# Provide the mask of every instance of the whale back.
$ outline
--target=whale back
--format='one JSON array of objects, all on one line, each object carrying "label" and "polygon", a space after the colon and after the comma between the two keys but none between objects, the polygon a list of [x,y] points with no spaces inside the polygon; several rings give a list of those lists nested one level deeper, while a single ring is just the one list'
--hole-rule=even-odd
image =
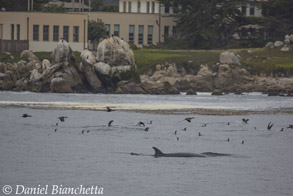
[{"label": "whale back", "polygon": [[164,152],[163,154],[158,148],[154,147],[152,147],[155,151],[155,152],[154,156],[157,157],[164,156]]}]

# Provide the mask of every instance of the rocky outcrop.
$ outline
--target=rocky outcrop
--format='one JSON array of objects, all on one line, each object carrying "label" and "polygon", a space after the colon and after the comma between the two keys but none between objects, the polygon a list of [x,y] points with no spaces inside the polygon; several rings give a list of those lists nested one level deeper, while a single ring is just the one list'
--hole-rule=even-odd
[{"label": "rocky outcrop", "polygon": [[97,51],[97,57],[94,56],[92,52],[86,50],[81,53],[81,57],[82,61],[80,68],[81,72],[84,73],[87,80],[91,87],[97,92],[103,90],[110,92],[114,91],[120,81],[125,80],[131,80],[131,78],[126,78],[123,76],[132,75],[134,74],[130,74],[136,71],[136,67],[133,53],[128,44],[119,38],[117,37],[112,37],[106,39],[99,43]]},{"label": "rocky outcrop", "polygon": [[293,50],[293,34],[289,35],[286,35],[284,41],[275,41],[274,43],[272,42],[267,43],[265,47],[272,49],[274,49],[274,48],[279,50],[283,52],[289,52]]},{"label": "rocky outcrop", "polygon": [[109,64],[110,66],[114,66],[125,65],[135,66],[134,55],[128,43],[121,39],[117,37],[113,36],[113,37],[108,38],[99,43],[97,50],[97,59],[99,62],[103,62]]},{"label": "rocky outcrop", "polygon": [[240,61],[241,59],[241,57],[233,52],[229,52],[227,51],[220,54],[220,63],[225,64],[230,64],[241,65]]},{"label": "rocky outcrop", "polygon": [[72,50],[67,41],[63,39],[62,39],[58,42],[57,46],[52,53],[52,60],[53,64],[58,63],[63,63],[67,66],[72,56]]},{"label": "rocky outcrop", "polygon": [[62,78],[53,78],[50,83],[50,88],[51,92],[56,93],[72,93],[72,90],[69,84]]},{"label": "rocky outcrop", "polygon": [[80,71],[84,74],[87,81],[90,86],[93,90],[95,92],[99,92],[102,88],[102,84],[100,80],[97,76],[93,68],[93,63],[96,61],[89,57],[91,56],[90,51],[86,51],[81,54],[81,61],[82,61],[80,65]]}]

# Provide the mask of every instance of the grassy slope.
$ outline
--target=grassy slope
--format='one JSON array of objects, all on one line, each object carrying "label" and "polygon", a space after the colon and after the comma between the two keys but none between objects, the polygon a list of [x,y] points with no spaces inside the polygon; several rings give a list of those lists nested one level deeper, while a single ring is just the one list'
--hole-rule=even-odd
[{"label": "grassy slope", "polygon": [[[174,63],[180,66],[185,64],[189,61],[192,61],[191,65],[197,69],[201,64],[205,64],[212,65],[219,62],[219,57],[220,53],[227,50],[170,50],[142,49],[134,50],[135,58],[139,73],[141,74],[152,68],[158,64],[164,64],[165,62]],[[247,49],[243,49],[229,50],[230,51],[235,51],[243,58],[241,62],[243,67],[245,68],[253,74],[258,74],[262,73],[264,74],[279,73],[283,73],[288,76],[293,76],[293,52],[281,52],[281,51],[263,48],[257,49],[250,49],[252,53],[247,52]]]},{"label": "grassy slope", "polygon": [[[219,61],[219,54],[225,50],[175,50],[153,49],[139,49],[134,51],[136,64],[137,64],[139,74],[142,74],[153,68],[158,64],[175,63],[179,66],[184,66],[188,65],[190,69],[191,68],[198,70],[200,65],[203,64],[213,65]],[[241,62],[243,67],[249,71],[254,74],[258,74],[262,73],[264,74],[279,73],[279,72],[283,73],[287,76],[293,76],[293,52],[281,52],[277,50],[273,50],[264,48],[258,49],[249,49],[253,52],[248,54],[247,49],[243,49],[231,50],[236,52],[243,58]],[[47,59],[51,59],[51,52],[36,52],[35,54],[40,60]],[[0,53],[0,62],[4,62],[11,61],[6,58],[7,54]],[[80,59],[80,55],[79,51],[74,53],[77,64],[75,64],[79,65]],[[20,53],[15,53],[12,55],[16,58],[12,61],[16,62],[20,60]]]}]

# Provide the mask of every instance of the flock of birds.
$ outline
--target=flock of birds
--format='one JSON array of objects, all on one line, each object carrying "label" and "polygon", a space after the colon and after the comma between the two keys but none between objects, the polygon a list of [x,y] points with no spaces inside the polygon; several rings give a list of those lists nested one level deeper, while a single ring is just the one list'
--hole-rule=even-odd
[{"label": "flock of birds", "polygon": [[[150,128],[148,127],[146,127],[146,123],[139,121],[136,126],[143,127],[145,132],[148,132]],[[274,125],[272,122],[269,122],[266,128],[268,129],[266,130],[271,130]],[[66,116],[59,116],[61,117],[56,118],[60,120],[60,122],[65,122],[65,119],[69,117]],[[189,123],[191,123],[192,119],[194,119],[194,117],[188,117],[183,120]],[[242,118],[242,122],[246,124],[248,124],[249,120],[248,118]],[[32,117],[33,116],[26,113],[21,116],[24,118]],[[106,107],[106,111],[109,112],[115,111],[109,107]],[[108,127],[111,127],[114,120],[110,120],[108,123]],[[89,131],[91,130],[82,130],[82,134],[91,132]],[[179,140],[179,138],[177,135],[178,131],[176,129],[175,132],[173,134],[177,136],[176,139]],[[286,128],[288,129],[293,129],[293,124],[291,124]],[[59,124],[58,125],[58,121],[56,124],[55,132],[57,132],[58,129],[57,128]],[[201,125],[203,126],[201,127],[205,127],[208,125],[205,123]],[[186,127],[182,129],[182,131],[186,131],[187,129],[187,127]],[[202,136],[201,132],[198,132],[198,136]],[[280,131],[282,132],[285,128],[283,126]],[[229,142],[230,140],[228,137],[226,141]],[[244,140],[243,141],[242,139],[241,144],[244,144]],[[147,124],[152,124],[152,121],[151,121]],[[227,125],[230,125],[230,122],[227,122]],[[256,129],[256,127],[253,128]]]},{"label": "flock of birds", "polygon": [[[139,122],[138,122],[136,126],[143,127],[145,132],[148,132],[150,128],[148,127],[146,127],[146,123],[145,123],[141,121]],[[66,116],[59,116],[57,119],[61,120],[59,121],[61,122],[65,122],[65,119],[69,117]],[[267,126],[267,130],[271,130],[274,125],[272,122],[269,122]],[[191,123],[192,119],[194,119],[194,117],[188,117],[183,120],[190,123]],[[249,120],[248,118],[242,118],[242,122],[246,124],[248,124]],[[33,116],[31,115],[26,113],[21,116],[24,118],[28,118]],[[109,112],[115,111],[112,108],[108,107],[106,107],[106,111]],[[111,127],[114,120],[110,120],[108,123],[108,127]],[[82,134],[91,132],[89,131],[91,130],[82,130],[81,132]],[[293,129],[293,124],[292,124],[288,126],[287,129]],[[177,135],[177,131],[178,133],[177,129],[173,134],[177,136],[177,140],[179,140],[179,138]],[[55,132],[57,132],[58,129],[57,128],[59,124],[58,125],[58,121],[56,124]],[[205,127],[208,125],[205,123],[201,125],[203,126],[201,127]],[[187,129],[187,127],[186,127],[182,129],[182,131],[186,131]],[[202,136],[203,135],[199,132],[198,131],[198,136]],[[284,131],[285,128],[284,127],[279,131]],[[152,124],[152,122],[151,120],[148,124]],[[230,122],[227,122],[227,125],[230,125]],[[228,137],[227,139],[228,143],[230,140]],[[241,143],[244,144],[244,140],[243,139]],[[256,129],[256,127],[253,128]]]}]

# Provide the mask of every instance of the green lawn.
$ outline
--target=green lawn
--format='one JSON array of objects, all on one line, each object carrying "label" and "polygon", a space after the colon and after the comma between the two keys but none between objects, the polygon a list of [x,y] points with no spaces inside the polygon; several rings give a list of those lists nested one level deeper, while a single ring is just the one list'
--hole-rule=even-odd
[{"label": "green lawn", "polygon": [[158,64],[165,64],[166,62],[171,63],[176,63],[176,65],[180,66],[184,66],[186,65],[197,68],[202,64],[206,64],[210,65],[214,64],[218,61],[220,52],[222,51],[214,50],[175,50],[155,49],[141,49],[137,50],[134,50],[135,60],[138,68],[138,72],[141,74],[153,68]]}]

